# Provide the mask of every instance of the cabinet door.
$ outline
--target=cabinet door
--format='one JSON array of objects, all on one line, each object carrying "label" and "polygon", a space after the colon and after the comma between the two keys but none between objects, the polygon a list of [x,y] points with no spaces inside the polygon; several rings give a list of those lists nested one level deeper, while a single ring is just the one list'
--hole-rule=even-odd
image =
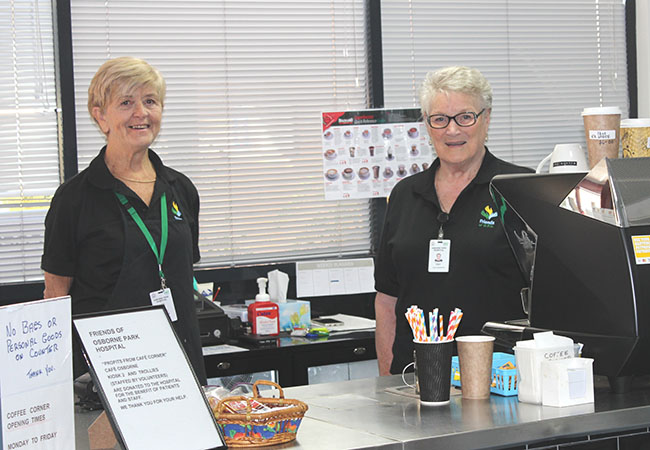
[{"label": "cabinet door", "polygon": [[347,365],[352,363],[376,360],[376,355],[374,343],[374,339],[359,339],[352,341],[329,342],[326,348],[318,344],[311,345],[293,354],[294,379],[295,385],[311,384],[310,376],[314,383],[349,380],[351,375],[358,378],[361,372],[357,371],[357,367]]},{"label": "cabinet door", "polygon": [[243,376],[241,383],[246,379],[256,380],[259,379],[265,379],[273,381],[283,386],[289,386],[293,385],[291,365],[291,359],[289,355],[278,352],[272,352],[267,353],[260,351],[252,351],[248,352],[228,353],[206,356],[204,358],[208,380],[216,380],[222,378],[228,382],[226,377]]},{"label": "cabinet door", "polygon": [[376,358],[371,360],[356,361],[348,363],[344,363],[316,366],[308,367],[308,384],[317,384],[330,382],[354,380],[355,379],[376,377],[379,376],[377,362]]},{"label": "cabinet door", "polygon": [[[208,378],[208,385],[213,386],[222,386],[227,389],[232,391],[240,388],[241,392],[233,392],[233,395],[245,395],[248,393],[252,393],[252,385],[254,382],[262,379],[278,383],[278,371],[271,370],[268,371],[230,375],[220,377]],[[261,385],[260,390],[264,389],[265,385]]]}]

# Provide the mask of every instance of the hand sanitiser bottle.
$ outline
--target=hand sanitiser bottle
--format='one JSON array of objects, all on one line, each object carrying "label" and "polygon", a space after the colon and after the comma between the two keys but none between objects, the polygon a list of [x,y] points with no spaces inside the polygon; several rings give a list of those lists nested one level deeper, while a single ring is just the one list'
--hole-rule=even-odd
[{"label": "hand sanitiser bottle", "polygon": [[270,301],[270,297],[266,292],[266,288],[267,278],[261,277],[257,279],[259,291],[255,299],[256,301],[248,306],[248,319],[251,324],[253,334],[262,335],[277,335],[279,332],[279,308],[277,304]]}]

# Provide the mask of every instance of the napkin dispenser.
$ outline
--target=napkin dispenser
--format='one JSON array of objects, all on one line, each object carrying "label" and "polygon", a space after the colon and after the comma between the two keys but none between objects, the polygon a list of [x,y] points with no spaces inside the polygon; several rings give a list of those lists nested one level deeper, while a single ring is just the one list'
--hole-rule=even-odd
[{"label": "napkin dispenser", "polygon": [[491,181],[490,189],[510,245],[529,284],[522,292],[522,300],[529,320],[511,324],[485,323],[484,331],[513,346],[517,340],[530,339],[534,332],[550,330],[584,344],[583,356],[594,359],[594,373],[608,376],[614,390],[624,390],[630,376],[650,374],[650,358],[646,357],[650,349],[650,158],[604,159],[588,173],[498,175]]}]

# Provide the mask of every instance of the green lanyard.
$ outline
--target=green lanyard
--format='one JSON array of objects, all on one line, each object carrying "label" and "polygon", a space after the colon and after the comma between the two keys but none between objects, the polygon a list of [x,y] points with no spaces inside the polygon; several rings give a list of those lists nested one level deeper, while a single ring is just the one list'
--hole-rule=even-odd
[{"label": "green lanyard", "polygon": [[[165,290],[166,284],[164,274],[162,269],[162,265],[168,238],[168,221],[166,203],[166,194],[163,193],[160,200],[161,206],[161,234],[160,253],[159,253],[153,238],[151,234],[135,209],[130,204],[127,208],[127,211],[136,223],[145,237],[157,259],[159,271],[159,275],[161,279],[161,288]],[[115,192],[115,194],[122,204],[126,207],[128,202],[127,198],[123,194]]]}]

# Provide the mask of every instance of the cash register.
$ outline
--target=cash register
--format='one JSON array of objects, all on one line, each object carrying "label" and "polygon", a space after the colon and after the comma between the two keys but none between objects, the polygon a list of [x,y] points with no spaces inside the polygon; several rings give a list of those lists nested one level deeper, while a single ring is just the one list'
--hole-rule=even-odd
[{"label": "cash register", "polygon": [[243,332],[241,320],[228,317],[222,309],[215,303],[205,297],[199,292],[194,289],[194,299],[197,316],[199,324],[200,337],[202,346],[207,346],[223,344],[230,338],[235,338]]}]

